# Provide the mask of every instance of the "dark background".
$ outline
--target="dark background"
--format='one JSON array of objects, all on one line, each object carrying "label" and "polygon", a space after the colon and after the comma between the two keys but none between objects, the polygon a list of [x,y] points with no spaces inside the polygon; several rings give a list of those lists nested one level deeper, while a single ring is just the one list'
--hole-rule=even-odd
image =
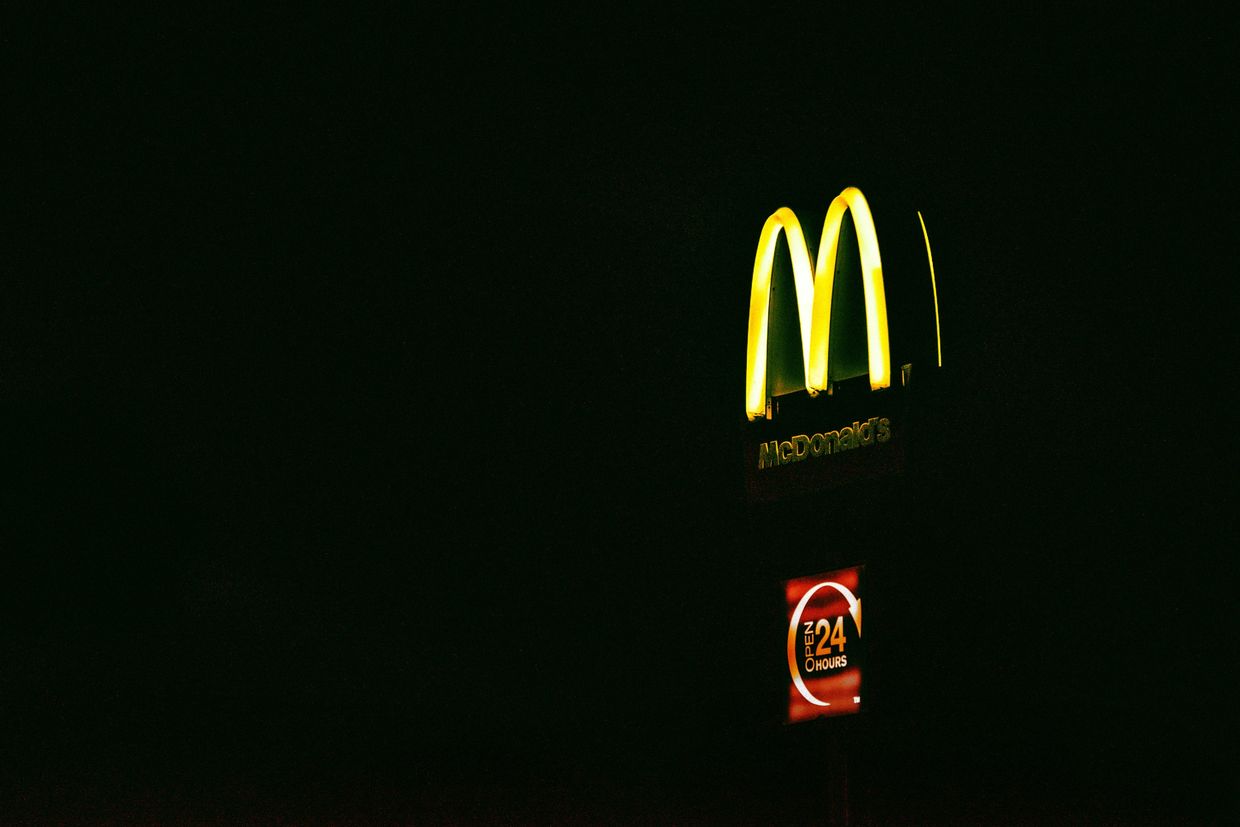
[{"label": "dark background", "polygon": [[[1229,385],[1235,335],[1230,310],[1234,69],[1222,20],[1139,4],[1112,18],[1045,11],[950,18],[929,10],[865,15],[818,5],[715,15],[453,10],[439,19],[365,12],[183,13],[47,20],[14,28],[3,353],[5,612],[0,673],[5,809],[13,820],[221,823],[282,817],[298,821],[823,823],[838,807],[839,754],[848,753],[850,819],[862,823],[1215,823],[1234,817],[1234,563]],[[740,458],[744,345],[751,259],[762,220],[780,205],[818,212],[846,185],[922,210],[935,248],[945,367],[923,407],[905,475],[758,512],[745,506]],[[856,719],[784,728],[779,581],[856,561],[867,564],[868,712]]]}]

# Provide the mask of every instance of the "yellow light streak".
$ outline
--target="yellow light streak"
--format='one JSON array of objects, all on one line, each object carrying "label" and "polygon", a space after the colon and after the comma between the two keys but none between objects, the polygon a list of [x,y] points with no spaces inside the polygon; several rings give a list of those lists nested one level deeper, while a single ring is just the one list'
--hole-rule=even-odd
[{"label": "yellow light streak", "polygon": [[918,216],[923,233],[929,265],[931,279],[935,313],[936,329],[936,343],[937,349],[938,367],[942,367],[941,342],[941,337],[939,319],[939,311],[937,297],[937,288],[933,261],[930,244],[927,232],[922,214],[918,211]]},{"label": "yellow light streak", "polygon": [[868,203],[859,189],[850,186],[831,202],[824,224],[816,264],[811,266],[800,223],[790,208],[780,208],[766,220],[760,235],[752,279],[746,372],[746,411],[750,421],[767,416],[766,366],[771,278],[776,243],[781,229],[787,238],[795,282],[806,389],[812,396],[824,390],[830,392],[829,353],[831,304],[840,226],[846,212],[851,211],[858,239],[865,299],[869,378],[872,391],[890,386],[890,357],[883,276],[877,236]]}]

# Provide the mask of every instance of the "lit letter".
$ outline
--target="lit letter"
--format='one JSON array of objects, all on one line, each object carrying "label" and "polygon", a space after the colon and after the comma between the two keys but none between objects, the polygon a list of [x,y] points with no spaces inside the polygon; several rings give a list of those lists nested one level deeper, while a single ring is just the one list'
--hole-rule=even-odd
[{"label": "lit letter", "polygon": [[788,441],[779,442],[779,456],[781,464],[794,461],[792,458],[793,445]]},{"label": "lit letter", "polygon": [[887,442],[890,438],[890,422],[886,417],[878,419],[877,436],[878,442],[883,443]]},{"label": "lit letter", "polygon": [[795,454],[795,460],[799,461],[803,460],[807,457],[809,449],[809,438],[803,435],[797,435],[792,438]]}]

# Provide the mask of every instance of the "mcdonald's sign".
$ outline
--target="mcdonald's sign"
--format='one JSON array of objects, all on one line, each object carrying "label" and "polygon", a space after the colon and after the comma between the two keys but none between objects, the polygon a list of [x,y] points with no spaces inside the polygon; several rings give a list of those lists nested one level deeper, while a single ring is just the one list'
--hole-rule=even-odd
[{"label": "mcdonald's sign", "polygon": [[[797,215],[787,207],[778,208],[762,225],[752,272],[745,371],[746,459],[747,485],[751,499],[771,499],[902,468],[907,395],[915,361],[919,372],[942,366],[937,289],[928,232],[922,214],[893,216],[882,252],[872,207],[861,190],[849,186],[829,203],[814,256]],[[884,253],[895,249],[893,268],[884,268]]]}]

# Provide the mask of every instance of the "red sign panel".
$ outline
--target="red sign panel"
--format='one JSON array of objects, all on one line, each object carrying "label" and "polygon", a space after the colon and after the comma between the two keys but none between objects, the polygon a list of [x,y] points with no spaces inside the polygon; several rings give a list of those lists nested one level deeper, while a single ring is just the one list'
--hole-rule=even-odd
[{"label": "red sign panel", "polygon": [[859,566],[788,581],[785,585],[788,618],[787,645],[787,666],[789,674],[787,721],[793,723],[819,717],[860,712],[862,701],[862,660],[861,641],[862,619],[861,584],[863,568]]}]

